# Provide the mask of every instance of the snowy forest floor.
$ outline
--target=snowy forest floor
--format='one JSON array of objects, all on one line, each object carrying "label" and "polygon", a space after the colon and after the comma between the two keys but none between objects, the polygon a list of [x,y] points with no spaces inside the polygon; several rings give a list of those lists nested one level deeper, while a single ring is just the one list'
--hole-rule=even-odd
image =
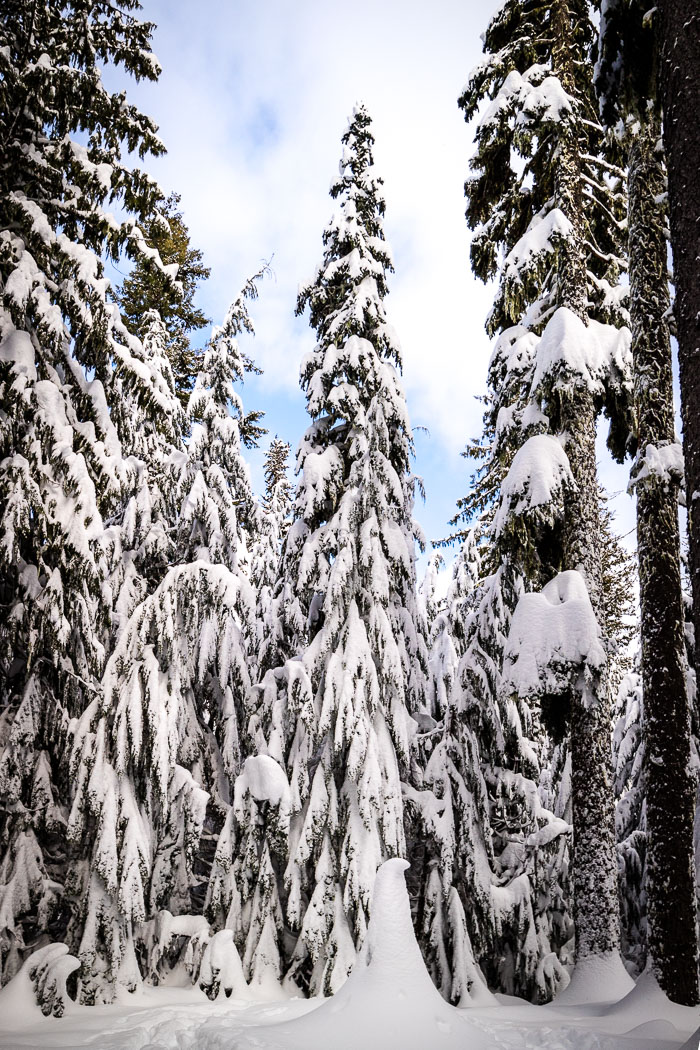
[{"label": "snowy forest floor", "polygon": [[[332,997],[324,999],[285,999],[277,983],[267,989],[271,1003],[220,997],[213,1003],[196,987],[143,987],[133,995],[124,991],[114,1005],[96,1007],[80,1006],[68,1001],[64,1017],[44,1020],[36,1003],[28,962],[0,993],[0,1050],[77,1050],[91,1047],[95,1050],[700,1050],[700,1009],[672,1005],[648,972],[633,986],[616,955],[580,963],[559,1003],[537,1007],[516,998],[491,995],[485,987],[473,986],[481,1004],[458,1010],[445,1002],[430,979],[414,935],[404,874],[408,862],[394,857],[379,868],[374,885],[371,920],[363,947],[347,980]],[[614,1003],[589,1002],[593,994],[615,996],[615,988],[632,990]]]},{"label": "snowy forest floor", "polygon": [[[700,1012],[671,1004],[643,979],[631,995],[618,1004],[559,1007],[533,1006],[519,1000],[500,996],[498,1005],[454,1011],[453,1029],[441,1018],[434,1017],[434,1040],[426,1045],[424,1033],[414,1036],[397,1028],[387,1031],[380,1017],[376,1018],[376,1041],[368,1044],[365,1035],[355,1043],[353,1017],[337,1013],[334,1025],[333,1000],[300,1000],[260,1004],[241,1001],[209,1002],[198,989],[167,988],[147,989],[109,1007],[72,1007],[62,1019],[30,1019],[24,1009],[14,1014],[12,1031],[2,1023],[0,1046],[4,1050],[42,1050],[91,1047],[100,1050],[283,1050],[304,1045],[307,1050],[334,1050],[358,1046],[358,1050],[437,1050],[458,1045],[465,1050],[678,1050],[698,1050]],[[319,1004],[325,1004],[323,1023],[312,1034],[299,1029],[299,1022],[319,1010]]]}]

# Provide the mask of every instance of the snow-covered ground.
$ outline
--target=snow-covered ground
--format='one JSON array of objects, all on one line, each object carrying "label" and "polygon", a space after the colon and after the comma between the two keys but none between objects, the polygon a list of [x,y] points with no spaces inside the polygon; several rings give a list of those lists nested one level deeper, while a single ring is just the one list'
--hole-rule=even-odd
[{"label": "snow-covered ground", "polygon": [[[479,1004],[460,1010],[446,1004],[432,985],[413,935],[403,873],[406,862],[393,859],[380,868],[375,887],[371,921],[363,954],[347,982],[333,998],[321,1000],[294,999],[269,1003],[223,1000],[212,1003],[197,988],[151,987],[103,1008],[70,1005],[62,1019],[43,1019],[33,999],[26,969],[0,994],[0,1049],[5,1050],[42,1050],[92,1047],[96,1050],[700,1050],[700,1010],[671,1005],[648,974],[621,1001],[580,1004],[591,985],[585,978],[576,983],[576,994],[568,993],[567,1003],[536,1007],[516,999],[482,993]],[[610,995],[621,987],[616,979],[610,980]]]}]

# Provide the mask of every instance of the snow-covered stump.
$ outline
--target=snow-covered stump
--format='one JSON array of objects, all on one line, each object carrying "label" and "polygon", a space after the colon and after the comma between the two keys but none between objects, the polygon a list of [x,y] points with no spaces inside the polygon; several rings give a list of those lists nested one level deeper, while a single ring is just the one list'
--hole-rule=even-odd
[{"label": "snow-covered stump", "polygon": [[334,1050],[354,1050],[358,1048],[392,1050],[494,1050],[494,1043],[470,1022],[465,1013],[447,1004],[436,989],[427,971],[414,935],[404,874],[409,865],[407,861],[394,858],[385,862],[377,872],[372,899],[371,917],[362,951],[349,978],[336,994],[310,1013],[296,1020],[255,1031],[264,1046],[266,1035],[272,1045],[282,1045],[289,1050],[306,1050],[310,1047],[332,1046]]}]

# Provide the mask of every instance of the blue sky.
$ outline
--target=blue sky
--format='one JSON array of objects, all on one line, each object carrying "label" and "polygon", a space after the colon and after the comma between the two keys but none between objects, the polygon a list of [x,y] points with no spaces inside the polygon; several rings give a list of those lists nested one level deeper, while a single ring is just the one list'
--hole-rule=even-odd
[{"label": "blue sky", "polygon": [[[427,499],[415,511],[428,539],[445,536],[458,497],[467,491],[470,467],[459,454],[468,439],[479,433],[489,342],[482,327],[492,295],[470,274],[463,191],[473,136],[455,103],[471,68],[481,57],[481,35],[497,1],[435,0],[430,4],[408,0],[356,0],[351,6],[325,0],[238,0],[232,3],[143,0],[143,16],[157,23],[153,47],[164,69],[159,83],[129,86],[129,97],[157,121],[169,154],[147,164],[166,191],[177,190],[193,244],[202,249],[213,274],[200,293],[200,306],[218,323],[245,277],[273,255],[274,280],[266,281],[252,311],[258,335],[246,348],[265,372],[245,385],[245,408],[264,408],[270,434],[279,434],[295,447],[308,421],[298,383],[298,362],[315,341],[306,320],[293,317],[297,288],[321,260],[321,233],[334,207],[327,193],[338,168],[342,134],[355,101],[363,100],[374,118],[376,166],[384,178],[387,207],[385,231],[396,262],[386,309],[403,345],[405,386],[409,410],[416,431],[416,472],[424,477]],[[625,488],[627,472],[604,468],[604,480],[613,489]],[[633,524],[631,500],[617,499],[623,532]],[[250,456],[254,484],[260,489],[262,452]]]}]

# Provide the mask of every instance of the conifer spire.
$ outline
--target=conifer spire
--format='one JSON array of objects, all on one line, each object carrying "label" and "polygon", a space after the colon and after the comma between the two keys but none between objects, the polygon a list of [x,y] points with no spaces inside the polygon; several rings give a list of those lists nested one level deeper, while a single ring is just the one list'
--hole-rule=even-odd
[{"label": "conifer spire", "polygon": [[318,343],[302,362],[301,377],[311,421],[297,453],[298,482],[293,519],[285,540],[283,575],[296,583],[285,614],[288,652],[299,656],[268,672],[261,687],[257,745],[285,764],[292,796],[285,898],[286,921],[299,933],[289,974],[312,992],[332,993],[345,979],[365,934],[374,873],[383,860],[405,852],[400,774],[409,770],[414,724],[409,714],[424,703],[426,658],[415,593],[415,543],[419,533],[412,520],[411,431],[399,377],[400,347],[383,308],[391,259],[382,228],[384,202],[373,162],[371,120],[364,106],[358,106],[344,135],[340,175],[330,191],[338,207],[323,235],[324,257],[314,279],[299,292],[298,313],[308,304]]}]

